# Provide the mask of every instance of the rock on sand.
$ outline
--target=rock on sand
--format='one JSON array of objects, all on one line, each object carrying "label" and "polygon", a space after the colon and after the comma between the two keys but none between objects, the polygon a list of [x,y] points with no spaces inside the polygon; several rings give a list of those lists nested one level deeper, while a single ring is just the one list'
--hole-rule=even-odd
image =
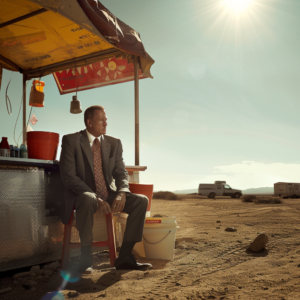
[{"label": "rock on sand", "polygon": [[268,242],[268,237],[264,234],[259,234],[251,243],[247,249],[247,251],[258,252],[260,252],[265,249],[266,246]]},{"label": "rock on sand", "polygon": [[234,227],[227,227],[226,229],[225,227],[225,231],[231,232],[235,232],[238,230]]}]

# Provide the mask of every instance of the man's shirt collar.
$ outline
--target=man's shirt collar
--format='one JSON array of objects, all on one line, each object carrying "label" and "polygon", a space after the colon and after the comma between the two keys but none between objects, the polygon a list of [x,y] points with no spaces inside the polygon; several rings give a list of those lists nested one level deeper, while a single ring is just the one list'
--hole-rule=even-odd
[{"label": "man's shirt collar", "polygon": [[[90,134],[86,128],[86,132],[89,140],[90,145],[92,146],[94,141],[96,138],[97,137],[94,137],[91,133]],[[100,142],[101,144],[101,139],[102,135],[97,138]]]}]

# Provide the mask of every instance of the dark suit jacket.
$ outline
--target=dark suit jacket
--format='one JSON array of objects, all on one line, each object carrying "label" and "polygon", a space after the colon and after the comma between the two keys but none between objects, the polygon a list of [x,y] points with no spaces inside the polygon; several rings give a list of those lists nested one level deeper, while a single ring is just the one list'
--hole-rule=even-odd
[{"label": "dark suit jacket", "polygon": [[[65,225],[69,220],[72,210],[74,206],[76,197],[80,194],[87,192],[95,193],[96,189],[95,186],[93,162],[93,156],[86,130],[84,130],[77,133],[65,135],[62,140],[62,147],[60,159],[60,170],[61,178],[65,187],[64,200],[65,201],[61,208],[60,217]],[[128,176],[122,156],[122,145],[119,139],[106,135],[101,135],[101,147],[103,172],[108,191],[129,192]]]}]

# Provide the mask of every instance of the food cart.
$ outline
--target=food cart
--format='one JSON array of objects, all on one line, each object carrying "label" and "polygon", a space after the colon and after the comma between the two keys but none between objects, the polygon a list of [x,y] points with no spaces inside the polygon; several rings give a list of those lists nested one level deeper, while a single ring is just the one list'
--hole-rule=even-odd
[{"label": "food cart", "polygon": [[[0,49],[0,82],[3,69],[19,72],[23,74],[23,119],[22,123],[23,135],[23,143],[26,143],[26,84],[28,80],[45,76],[63,70],[81,67],[108,59],[117,58],[124,58],[134,66],[133,78],[134,82],[135,114],[135,166],[127,166],[130,182],[139,183],[138,172],[147,168],[139,165],[139,72],[144,77],[153,78],[149,70],[154,62],[144,48],[139,33],[121,21],[108,10],[99,1],[89,0],[1,0]],[[59,207],[63,200],[63,186],[60,178],[58,162],[35,159],[12,158],[0,157],[0,271],[3,271],[56,260],[61,258],[61,254],[63,234],[63,225],[59,218]],[[94,230],[101,227],[101,222],[96,222]]]}]

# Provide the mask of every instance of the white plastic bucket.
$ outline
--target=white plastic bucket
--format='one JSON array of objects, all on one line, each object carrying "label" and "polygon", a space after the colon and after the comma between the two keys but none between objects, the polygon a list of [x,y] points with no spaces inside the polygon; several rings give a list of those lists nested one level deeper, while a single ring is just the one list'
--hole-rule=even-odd
[{"label": "white plastic bucket", "polygon": [[[145,253],[146,258],[150,258],[168,260],[173,260],[174,254],[176,229],[176,222],[174,226],[170,226],[170,228],[157,228],[159,227],[154,228],[144,227],[143,240],[144,247]],[[173,225],[172,223],[167,225]]]},{"label": "white plastic bucket", "polygon": [[145,230],[145,228],[152,229],[166,229],[175,228],[177,227],[177,223],[176,222],[174,223],[169,223],[169,224],[167,223],[163,224],[165,223],[160,224],[154,223],[156,224],[149,224],[145,223],[144,228]]}]

